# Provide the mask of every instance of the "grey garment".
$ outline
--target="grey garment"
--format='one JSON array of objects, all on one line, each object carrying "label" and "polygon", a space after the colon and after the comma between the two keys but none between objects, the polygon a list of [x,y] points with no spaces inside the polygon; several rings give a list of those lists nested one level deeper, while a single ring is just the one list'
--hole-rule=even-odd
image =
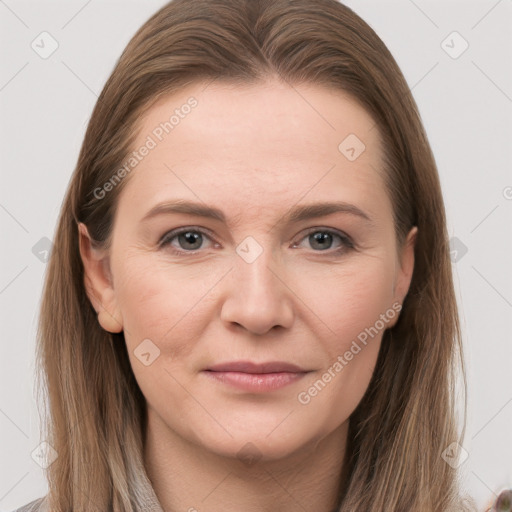
[{"label": "grey garment", "polygon": [[45,501],[46,496],[32,501],[25,505],[24,505],[13,512],[47,512],[47,507]]},{"label": "grey garment", "polygon": [[[142,497],[142,507],[136,512],[164,512],[145,471],[143,471],[143,479],[144,483]],[[46,496],[45,496],[32,501],[13,511],[14,512],[48,512],[48,506],[46,502]]]}]

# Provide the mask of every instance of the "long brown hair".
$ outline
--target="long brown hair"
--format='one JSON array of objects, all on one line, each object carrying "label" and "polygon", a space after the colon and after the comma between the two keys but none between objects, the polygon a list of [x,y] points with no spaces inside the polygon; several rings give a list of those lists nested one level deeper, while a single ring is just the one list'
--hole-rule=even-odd
[{"label": "long brown hair", "polygon": [[96,103],[61,210],[45,280],[38,333],[37,358],[49,405],[44,437],[59,455],[47,471],[49,509],[55,512],[95,510],[125,512],[141,508],[141,474],[145,420],[145,401],[132,372],[123,335],[103,331],[85,291],[83,266],[80,258],[77,223],[83,222],[98,245],[109,248],[117,200],[128,177],[124,178],[104,196],[94,193],[110,180],[132,151],[141,116],[157,99],[198,81],[219,79],[235,84],[259,83],[277,77],[291,85],[311,83],[346,91],[371,114],[384,141],[386,186],[393,204],[397,243],[402,244],[411,226],[418,226],[412,282],[397,325],[385,331],[374,375],[366,393],[350,419],[347,453],[343,463],[346,476],[339,488],[339,512],[428,511],[468,510],[460,494],[457,470],[443,460],[442,453],[452,442],[462,442],[466,415],[465,392],[463,429],[458,433],[455,394],[458,373],[466,386],[458,313],[453,284],[444,206],[437,168],[413,96],[396,62],[374,30],[349,8],[334,0],[174,0],[155,13],[137,32],[123,52]]}]

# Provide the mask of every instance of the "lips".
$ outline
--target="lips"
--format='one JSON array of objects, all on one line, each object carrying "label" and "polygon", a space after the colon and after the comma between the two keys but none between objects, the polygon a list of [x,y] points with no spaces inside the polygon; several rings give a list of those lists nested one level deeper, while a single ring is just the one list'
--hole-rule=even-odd
[{"label": "lips", "polygon": [[263,363],[255,363],[248,361],[234,361],[211,366],[203,371],[204,375],[223,385],[227,385],[231,389],[236,389],[243,392],[258,393],[275,391],[298,381],[304,377],[309,371],[290,363],[278,361]]},{"label": "lips", "polygon": [[206,369],[207,371],[224,372],[239,372],[255,374],[278,373],[288,372],[291,373],[303,373],[308,371],[296,365],[285,362],[275,361],[276,362],[259,363],[255,363],[248,361],[236,361],[232,362],[222,363],[210,367]]}]

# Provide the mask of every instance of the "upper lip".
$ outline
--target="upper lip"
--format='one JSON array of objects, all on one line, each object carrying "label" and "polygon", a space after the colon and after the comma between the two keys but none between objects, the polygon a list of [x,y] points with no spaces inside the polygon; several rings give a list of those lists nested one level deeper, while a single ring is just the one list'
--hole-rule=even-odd
[{"label": "upper lip", "polygon": [[240,372],[256,374],[284,372],[303,373],[308,371],[296,365],[287,362],[277,361],[262,363],[256,363],[249,361],[235,361],[231,362],[220,363],[206,368],[206,370],[220,372]]}]

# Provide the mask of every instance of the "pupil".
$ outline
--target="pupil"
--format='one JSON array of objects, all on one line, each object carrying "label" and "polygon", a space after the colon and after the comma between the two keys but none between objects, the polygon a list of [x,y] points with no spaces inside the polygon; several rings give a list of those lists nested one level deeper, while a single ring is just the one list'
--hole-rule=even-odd
[{"label": "pupil", "polygon": [[[192,243],[197,242],[201,235],[199,233],[190,232],[186,232],[181,234],[181,236],[185,238],[186,242],[189,243],[194,244]],[[197,247],[193,247],[194,250]]]},{"label": "pupil", "polygon": [[[327,233],[323,233],[319,232],[312,235],[314,241],[320,243],[319,247],[323,249],[328,248],[330,247],[329,240],[330,242],[331,235]],[[327,244],[325,243],[326,241],[327,239]]]}]

